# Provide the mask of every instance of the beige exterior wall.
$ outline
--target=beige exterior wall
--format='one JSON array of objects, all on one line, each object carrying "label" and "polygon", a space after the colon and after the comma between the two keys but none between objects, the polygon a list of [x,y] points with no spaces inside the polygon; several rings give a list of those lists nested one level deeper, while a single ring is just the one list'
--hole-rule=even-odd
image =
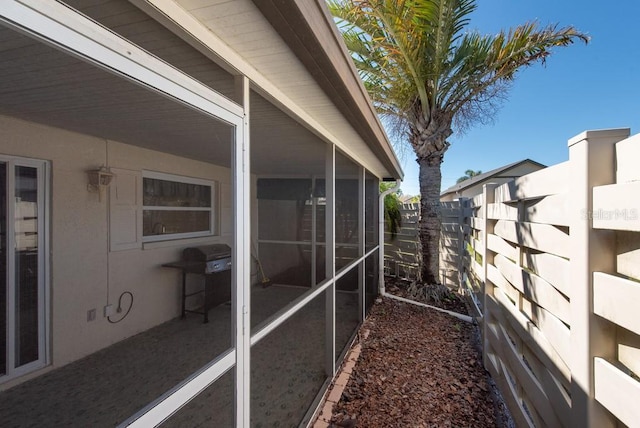
[{"label": "beige exterior wall", "polygon": [[[222,242],[231,244],[233,231],[231,180],[230,169],[129,145],[79,134],[7,117],[0,115],[0,154],[46,160],[50,162],[50,224],[51,274],[48,286],[50,297],[50,365],[46,370],[59,367],[142,331],[178,316],[180,309],[180,276],[178,271],[160,267],[162,263],[180,259],[182,248],[205,243]],[[86,171],[101,166],[138,171],[147,170],[213,180],[219,183],[218,197],[220,205],[220,236],[143,244],[140,248],[109,252],[109,191],[101,196],[87,190],[88,179]],[[120,323],[110,324],[104,316],[104,305],[111,304],[117,306],[119,296],[125,291],[133,293],[135,301],[131,313]],[[0,389],[5,389],[44,372],[40,370],[32,374],[2,385]],[[96,320],[88,322],[86,312],[96,308]],[[119,319],[118,313],[111,319]]]},{"label": "beige exterior wall", "polygon": [[[513,179],[514,178],[489,178],[491,179],[484,180],[466,189],[459,193],[450,193],[441,197],[440,202],[446,202],[458,200],[459,197],[471,198],[482,193],[484,184],[489,183],[503,184]],[[529,163],[525,163],[502,172],[497,175],[502,176],[519,177],[539,170],[542,168],[537,165]]]}]

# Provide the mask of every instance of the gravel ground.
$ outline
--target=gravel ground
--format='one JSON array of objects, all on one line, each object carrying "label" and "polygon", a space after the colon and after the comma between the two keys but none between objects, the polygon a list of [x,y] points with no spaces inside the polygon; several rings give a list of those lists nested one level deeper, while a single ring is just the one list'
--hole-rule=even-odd
[{"label": "gravel ground", "polygon": [[[370,330],[367,338],[361,342],[362,352],[339,402],[334,408],[331,421],[333,427],[359,427],[363,428],[392,427],[511,427],[512,423],[492,381],[482,365],[477,327],[453,317],[433,310],[385,298],[377,301],[361,330]],[[464,303],[449,302],[447,309],[465,313]],[[406,297],[402,286],[398,289],[392,285],[390,291]]]}]

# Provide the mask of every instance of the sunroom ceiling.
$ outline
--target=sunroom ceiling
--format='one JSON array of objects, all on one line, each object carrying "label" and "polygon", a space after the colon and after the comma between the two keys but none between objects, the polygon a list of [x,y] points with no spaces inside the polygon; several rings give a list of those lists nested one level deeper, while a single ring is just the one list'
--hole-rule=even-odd
[{"label": "sunroom ceiling", "polygon": [[[232,127],[165,96],[76,58],[8,28],[0,26],[0,55],[2,62],[0,69],[0,114],[19,118],[69,130],[226,166],[231,164]],[[252,147],[252,172],[259,174],[276,174],[291,175],[308,174],[324,169],[323,152],[311,153],[309,147],[318,147],[318,138],[264,99],[252,93],[251,104],[252,115],[251,134],[256,143]]]}]

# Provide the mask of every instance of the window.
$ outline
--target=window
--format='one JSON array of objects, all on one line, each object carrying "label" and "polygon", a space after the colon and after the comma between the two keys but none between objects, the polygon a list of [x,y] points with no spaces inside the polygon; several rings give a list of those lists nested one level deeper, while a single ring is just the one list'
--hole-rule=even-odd
[{"label": "window", "polygon": [[216,182],[158,173],[143,172],[143,241],[146,242],[213,235],[217,233],[215,210],[216,206]]}]

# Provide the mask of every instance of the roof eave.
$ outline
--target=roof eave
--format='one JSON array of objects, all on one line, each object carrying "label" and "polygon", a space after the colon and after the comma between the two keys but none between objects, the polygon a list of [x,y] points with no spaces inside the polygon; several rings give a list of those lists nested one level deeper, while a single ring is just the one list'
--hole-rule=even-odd
[{"label": "roof eave", "polygon": [[272,26],[280,35],[345,117],[383,163],[393,178],[402,179],[404,174],[399,161],[392,147],[348,52],[340,34],[323,0],[293,0],[289,2],[281,2],[274,0],[252,0]]},{"label": "roof eave", "polygon": [[[454,194],[463,191],[480,183],[495,177],[496,176],[526,163],[530,163],[538,166],[542,168],[546,168],[546,165],[528,158],[523,160],[502,166],[481,175],[483,177],[479,179],[472,178],[456,184],[444,190],[439,196],[442,197],[450,194]],[[489,175],[485,174],[492,173]],[[462,185],[459,187],[455,186]],[[460,184],[464,183],[464,185]]]}]

